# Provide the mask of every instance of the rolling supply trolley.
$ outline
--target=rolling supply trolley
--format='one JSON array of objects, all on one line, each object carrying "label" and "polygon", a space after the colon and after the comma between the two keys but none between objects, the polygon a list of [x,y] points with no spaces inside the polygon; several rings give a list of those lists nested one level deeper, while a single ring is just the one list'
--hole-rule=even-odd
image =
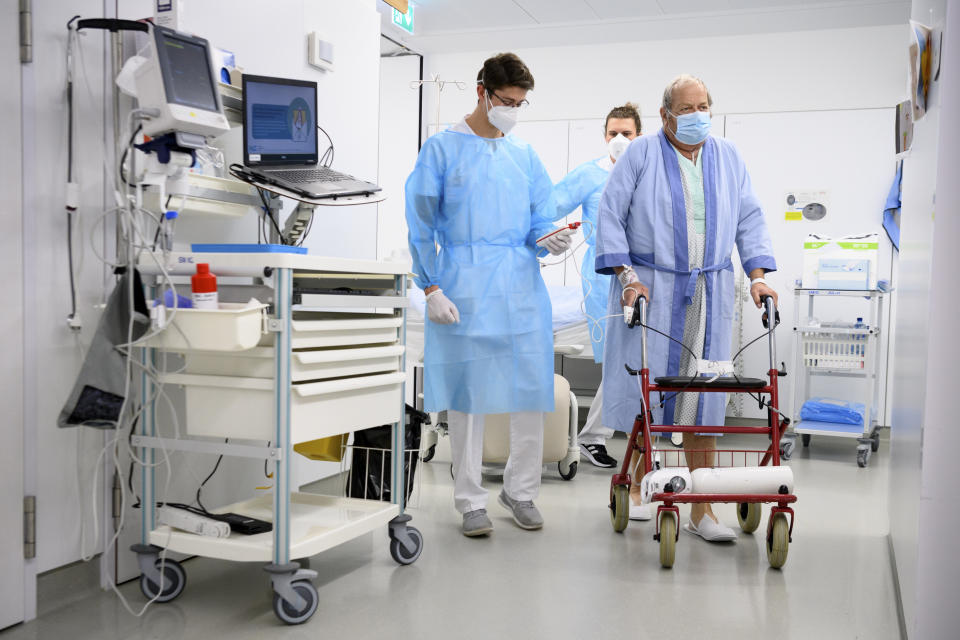
[{"label": "rolling supply trolley", "polygon": [[[875,417],[879,394],[879,342],[881,334],[882,310],[886,292],[879,290],[848,290],[795,288],[794,331],[796,341],[794,370],[798,372],[794,401],[794,433],[800,434],[803,446],[808,447],[813,435],[852,438],[857,440],[857,462],[860,467],[866,467],[872,454],[879,449],[878,423]],[[863,421],[860,425],[800,420],[800,409],[808,396],[813,376],[854,379],[862,382],[862,393],[858,398],[864,404]],[[801,305],[806,309],[808,318],[814,318],[815,300],[836,298],[865,299],[869,303],[868,322],[847,323],[824,322],[813,325],[801,321]]]},{"label": "rolling supply trolley", "polygon": [[[185,389],[186,433],[172,438],[158,436],[155,404],[150,400],[131,442],[148,462],[142,469],[142,540],[134,547],[142,573],[140,585],[144,595],[161,603],[175,599],[185,589],[185,569],[162,550],[233,561],[263,562],[272,582],[274,612],[286,624],[306,622],[318,608],[318,591],[310,580],[318,575],[295,562],[385,526],[391,555],[400,564],[412,564],[420,555],[424,540],[405,513],[404,468],[404,418],[406,270],[403,264],[279,253],[167,253],[165,277],[192,275],[196,263],[206,262],[218,277],[230,277],[231,284],[221,285],[219,310],[178,309],[165,329],[142,350],[144,362],[155,362],[160,350],[184,355],[182,371],[162,375],[161,383],[182,385]],[[247,535],[232,532],[224,538],[202,536],[157,524],[155,466],[166,451],[192,451],[267,460],[273,468],[273,493],[213,510],[272,522],[272,531]],[[292,445],[383,424],[393,424],[391,459],[392,503],[301,493],[290,490]],[[139,266],[152,301],[162,273],[149,256],[141,256]],[[154,398],[154,383],[142,376],[144,398]]]},{"label": "rolling supply trolley", "polygon": [[[654,449],[652,435],[676,432],[744,434],[765,434],[771,442],[765,450],[721,449],[694,452],[716,455],[716,467],[747,467],[749,463],[756,467],[780,467],[782,440],[790,421],[779,414],[778,378],[787,374],[776,369],[775,329],[780,317],[770,296],[764,296],[763,324],[767,331],[770,359],[769,380],[731,376],[709,378],[673,376],[657,377],[651,385],[647,360],[646,298],[637,297],[630,327],[641,326],[642,364],[638,371],[625,366],[630,375],[637,376],[642,397],[642,412],[636,416],[620,473],[612,476],[610,494],[611,523],[616,532],[624,532],[629,522],[630,489],[632,484],[631,462],[634,451],[639,453],[644,476],[660,467],[683,467],[682,452],[675,449]],[[654,539],[659,542],[660,563],[665,568],[673,567],[675,558],[675,545],[679,538],[679,503],[736,503],[739,526],[747,534],[759,528],[762,503],[773,503],[766,529],[766,547],[769,564],[778,569],[785,564],[792,535],[794,513],[790,505],[797,500],[786,484],[780,485],[775,493],[743,493],[697,492],[696,480],[693,487],[677,486],[685,481],[679,475],[649,497],[652,502],[658,502]],[[684,393],[747,393],[759,399],[767,408],[768,422],[764,427],[734,426],[654,425],[650,399],[651,393]]]}]

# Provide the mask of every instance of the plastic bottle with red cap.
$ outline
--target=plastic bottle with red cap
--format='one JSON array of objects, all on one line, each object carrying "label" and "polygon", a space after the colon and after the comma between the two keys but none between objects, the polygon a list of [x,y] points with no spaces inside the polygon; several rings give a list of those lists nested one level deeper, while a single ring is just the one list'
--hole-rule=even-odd
[{"label": "plastic bottle with red cap", "polygon": [[192,303],[193,308],[198,309],[214,310],[218,309],[218,297],[216,276],[209,272],[209,263],[198,263],[196,274],[191,277]]}]

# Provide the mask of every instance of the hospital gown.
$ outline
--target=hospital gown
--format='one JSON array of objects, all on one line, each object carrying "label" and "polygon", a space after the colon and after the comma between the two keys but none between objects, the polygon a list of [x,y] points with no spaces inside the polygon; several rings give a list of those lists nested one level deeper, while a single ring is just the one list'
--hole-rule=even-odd
[{"label": "hospital gown", "polygon": [[[733,144],[710,136],[701,149],[704,211],[703,258],[699,257],[699,246],[691,240],[690,223],[683,177],[675,150],[661,130],[656,136],[645,136],[632,143],[614,167],[601,200],[598,227],[596,271],[612,274],[615,266],[633,265],[641,282],[650,289],[651,299],[647,316],[648,325],[666,333],[679,342],[687,338],[701,346],[704,359],[729,360],[735,297],[731,256],[735,246],[746,273],[758,267],[770,272],[776,269],[769,233],[745,166]],[[626,373],[624,365],[641,368],[640,329],[628,329],[621,317],[608,319],[603,369],[605,426],[628,432],[642,407],[637,378]],[[652,377],[680,374],[684,351],[678,343],[648,331],[648,365]],[[722,424],[725,411],[724,394],[704,394],[698,398],[695,414],[682,407],[691,424]],[[652,407],[656,424],[675,424],[678,418],[676,397],[669,397],[663,409]],[[611,280],[608,308],[609,314],[620,313],[621,286],[615,278]],[[694,335],[687,334],[688,308],[691,320],[702,319]]]}]

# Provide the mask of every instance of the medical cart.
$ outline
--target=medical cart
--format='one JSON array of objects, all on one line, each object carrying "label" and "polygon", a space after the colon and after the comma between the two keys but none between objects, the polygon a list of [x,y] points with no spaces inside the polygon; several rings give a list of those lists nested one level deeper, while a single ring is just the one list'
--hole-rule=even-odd
[{"label": "medical cart", "polygon": [[[767,331],[769,358],[768,380],[730,375],[707,377],[666,376],[656,377],[651,384],[647,358],[647,300],[641,296],[636,299],[630,328],[641,326],[641,369],[635,370],[626,362],[627,374],[637,377],[642,403],[641,412],[636,416],[620,472],[612,477],[609,496],[610,519],[614,532],[623,532],[629,523],[630,491],[632,484],[656,469],[686,466],[685,453],[714,456],[710,467],[779,467],[781,462],[781,444],[790,420],[782,419],[778,409],[779,402],[778,379],[786,373],[776,369],[775,330],[780,321],[772,296],[764,296],[762,322]],[[768,561],[773,568],[781,569],[786,561],[793,530],[794,512],[791,506],[798,499],[784,483],[774,493],[720,493],[686,492],[683,478],[678,475],[664,486],[664,490],[651,495],[651,502],[658,502],[654,538],[659,544],[659,557],[662,567],[671,568],[675,560],[676,543],[679,539],[679,504],[710,503],[736,503],[739,526],[746,534],[758,530],[762,516],[761,503],[772,503],[765,536]],[[685,392],[708,393],[745,393],[762,400],[767,409],[766,426],[653,425],[652,394],[658,394],[662,405],[666,393],[674,395]],[[674,449],[655,449],[654,434],[667,434],[672,432],[764,435],[769,442],[765,449],[715,449],[680,452]],[[639,463],[632,469],[634,452],[639,455]]]},{"label": "medical cart", "polygon": [[[274,613],[287,624],[307,621],[318,608],[318,591],[310,580],[318,575],[293,560],[306,558],[386,526],[392,557],[400,564],[412,564],[420,555],[424,539],[404,512],[404,419],[406,264],[282,253],[171,253],[159,258],[165,261],[163,270],[147,255],[138,262],[151,301],[164,277],[193,275],[196,263],[207,262],[220,281],[220,310],[179,309],[143,352],[144,362],[156,362],[160,350],[184,355],[183,371],[163,374],[160,382],[184,386],[186,399],[186,432],[174,438],[157,436],[155,385],[145,374],[141,381],[146,409],[131,442],[148,464],[142,468],[142,541],[132,549],[138,554],[143,595],[162,603],[175,599],[185,587],[184,567],[161,551],[228,560],[265,563],[272,582]],[[157,495],[154,467],[168,451],[193,451],[269,461],[273,471],[272,493],[213,510],[249,516],[272,523],[272,531],[245,536],[234,532],[223,538],[201,536],[158,524],[155,506]],[[393,424],[391,463],[392,503],[301,493],[290,489],[292,445],[383,424]]]},{"label": "medical cart", "polygon": [[[879,290],[845,290],[796,288],[794,310],[795,357],[796,383],[794,389],[794,432],[801,435],[803,447],[809,446],[812,436],[827,436],[857,439],[857,464],[866,468],[872,453],[879,449],[879,436],[876,416],[879,394],[880,343],[883,303],[887,292]],[[861,382],[861,389],[856,399],[864,404],[863,424],[859,425],[804,421],[800,421],[800,410],[807,397],[813,376],[857,380]],[[801,308],[806,309],[806,319],[815,318],[815,301],[832,298],[860,299],[868,305],[865,323],[824,322],[809,324],[801,318]]]}]

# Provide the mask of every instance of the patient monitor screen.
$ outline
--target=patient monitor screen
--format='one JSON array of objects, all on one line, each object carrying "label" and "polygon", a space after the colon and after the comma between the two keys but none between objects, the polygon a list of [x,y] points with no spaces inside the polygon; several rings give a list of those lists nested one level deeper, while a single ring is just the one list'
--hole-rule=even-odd
[{"label": "patient monitor screen", "polygon": [[158,34],[157,42],[168,102],[207,111],[218,111],[217,103],[207,48],[197,42],[178,37],[165,31]]},{"label": "patient monitor screen", "polygon": [[316,84],[308,83],[303,84],[250,81],[245,82],[244,92],[244,129],[246,152],[250,162],[316,162],[317,148]]}]

